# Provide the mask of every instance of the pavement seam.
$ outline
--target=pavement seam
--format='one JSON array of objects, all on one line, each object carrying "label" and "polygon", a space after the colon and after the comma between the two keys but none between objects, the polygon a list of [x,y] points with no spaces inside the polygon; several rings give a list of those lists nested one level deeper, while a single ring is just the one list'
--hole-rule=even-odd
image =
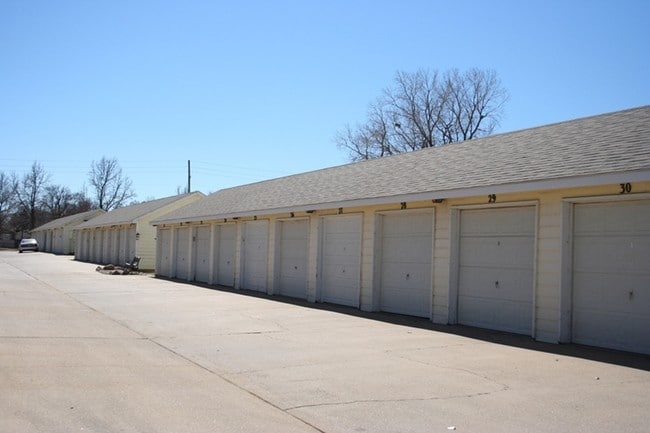
[{"label": "pavement seam", "polygon": [[459,399],[480,397],[493,394],[499,392],[508,391],[507,386],[506,388],[494,391],[474,393],[472,394],[459,395],[444,397],[411,398],[393,399],[366,399],[338,402],[318,403],[294,406],[284,409],[288,411],[297,410],[306,408],[321,407],[342,406],[366,403],[380,403],[403,402],[432,401],[438,401]]},{"label": "pavement seam", "polygon": [[[250,390],[243,387],[239,384],[229,379],[223,375],[176,351],[160,343],[145,336],[142,336],[147,340],[167,351],[175,355],[201,369],[213,375],[218,377],[228,383],[240,390],[259,400],[284,413],[315,430],[322,433],[326,433],[325,431],[319,428],[294,414],[290,413],[287,409],[281,407],[269,400],[257,394]],[[134,332],[138,333],[139,332],[128,328]]]},{"label": "pavement seam", "polygon": [[249,395],[282,412],[294,419],[298,421],[320,433],[326,433],[326,431],[321,429],[307,421],[294,414],[248,389],[245,388],[215,371],[180,353],[169,347],[130,327],[126,324],[95,308],[81,301],[70,294],[62,291],[48,283],[32,276],[36,280],[42,283],[48,287],[71,299],[80,305],[98,314],[140,336],[138,339],[148,341],[169,352],[197,367],[217,377]]}]

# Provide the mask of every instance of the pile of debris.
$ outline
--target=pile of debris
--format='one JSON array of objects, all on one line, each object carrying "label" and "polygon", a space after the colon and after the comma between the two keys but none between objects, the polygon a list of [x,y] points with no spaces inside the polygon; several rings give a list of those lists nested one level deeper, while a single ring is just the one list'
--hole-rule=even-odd
[{"label": "pile of debris", "polygon": [[130,262],[126,262],[124,266],[122,267],[117,266],[110,264],[103,266],[98,266],[96,269],[97,272],[113,275],[126,275],[134,273],[138,273],[139,269],[139,265],[141,258],[136,255]]},{"label": "pile of debris", "polygon": [[118,266],[111,264],[103,266],[97,266],[96,271],[104,274],[111,275],[121,275],[136,274],[139,272],[129,267],[124,267]]}]

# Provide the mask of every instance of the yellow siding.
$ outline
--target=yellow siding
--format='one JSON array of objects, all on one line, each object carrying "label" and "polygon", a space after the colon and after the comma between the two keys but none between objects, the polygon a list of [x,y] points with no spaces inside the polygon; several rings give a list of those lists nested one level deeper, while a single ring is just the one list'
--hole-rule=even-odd
[{"label": "yellow siding", "polygon": [[167,214],[188,204],[203,198],[203,196],[198,194],[191,194],[170,204],[150,213],[139,219],[136,225],[136,231],[139,235],[136,240],[136,255],[141,256],[140,269],[147,270],[151,270],[155,269],[156,259],[156,228],[150,224],[151,222]]}]

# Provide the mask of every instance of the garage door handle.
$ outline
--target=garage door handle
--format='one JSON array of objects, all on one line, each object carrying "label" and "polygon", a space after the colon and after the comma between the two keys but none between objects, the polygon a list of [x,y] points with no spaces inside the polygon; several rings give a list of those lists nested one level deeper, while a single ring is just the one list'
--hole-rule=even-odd
[{"label": "garage door handle", "polygon": [[634,296],[634,291],[629,291],[629,292],[628,296],[631,301]]},{"label": "garage door handle", "polygon": [[499,286],[499,281],[495,281],[495,288],[498,288]]}]

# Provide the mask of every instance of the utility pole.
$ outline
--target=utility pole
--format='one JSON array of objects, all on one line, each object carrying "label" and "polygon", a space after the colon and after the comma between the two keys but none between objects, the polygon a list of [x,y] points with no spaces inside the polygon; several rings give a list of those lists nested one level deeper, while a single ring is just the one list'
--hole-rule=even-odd
[{"label": "utility pole", "polygon": [[187,168],[188,172],[187,177],[187,193],[189,194],[191,191],[191,173],[190,164],[190,160],[188,160],[187,163]]}]

